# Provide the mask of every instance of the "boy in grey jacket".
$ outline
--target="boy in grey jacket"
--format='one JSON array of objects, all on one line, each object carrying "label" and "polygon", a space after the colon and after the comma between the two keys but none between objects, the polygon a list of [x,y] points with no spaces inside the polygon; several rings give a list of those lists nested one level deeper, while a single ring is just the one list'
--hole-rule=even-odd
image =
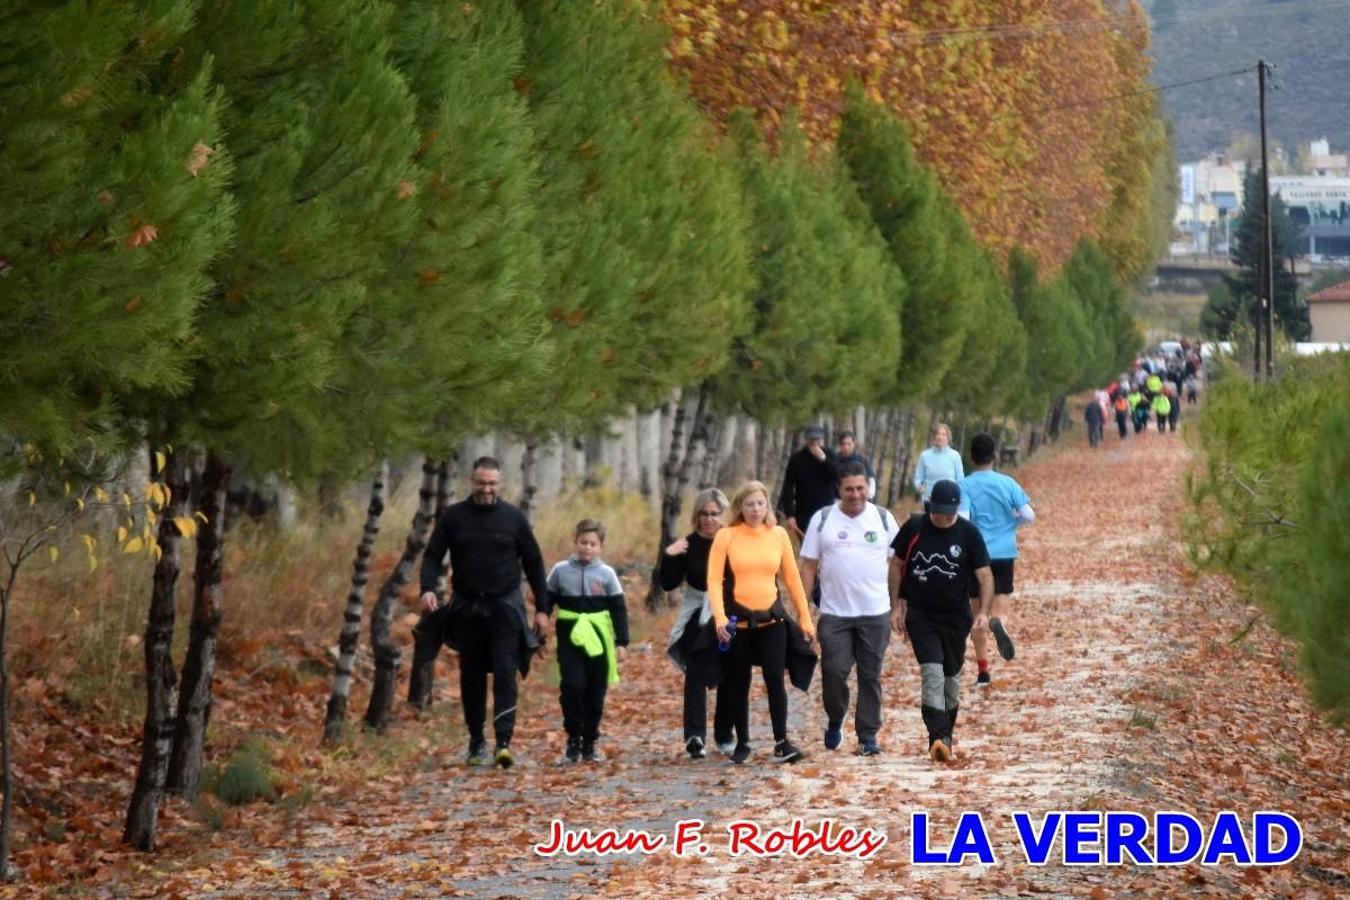
[{"label": "boy in grey jacket", "polygon": [[616,647],[626,647],[629,641],[627,614],[622,587],[615,571],[600,559],[606,530],[598,520],[586,518],[576,525],[573,554],[554,566],[547,577],[549,608],[538,610],[545,615],[555,606],[557,610],[557,652],[560,674],[560,699],[568,741],[565,756],[568,761],[597,761],[602,758],[596,747],[608,684],[618,682]]}]

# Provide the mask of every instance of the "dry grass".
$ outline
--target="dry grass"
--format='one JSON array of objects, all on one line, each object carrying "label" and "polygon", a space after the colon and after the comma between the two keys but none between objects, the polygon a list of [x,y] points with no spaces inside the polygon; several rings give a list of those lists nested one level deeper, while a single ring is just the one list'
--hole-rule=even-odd
[{"label": "dry grass", "polygon": [[659,508],[638,493],[620,491],[607,485],[570,491],[556,498],[534,515],[534,529],[545,558],[549,563],[565,557],[572,549],[575,525],[583,518],[597,518],[604,524],[607,534],[603,556],[612,565],[625,565],[641,561],[651,562],[654,558],[660,537]]},{"label": "dry grass", "polygon": [[[19,680],[42,677],[73,703],[92,712],[123,720],[142,715],[143,641],[154,564],[145,556],[100,552],[98,570],[90,573],[76,532],[63,541],[60,561],[34,558],[21,573],[13,603],[9,642],[11,672]],[[221,669],[265,666],[281,651],[279,638],[334,646],[341,624],[355,548],[364,518],[364,506],[352,502],[334,522],[303,521],[291,532],[281,533],[269,524],[238,519],[226,533],[224,604],[219,649]],[[602,486],[570,491],[536,512],[535,529],[548,565],[571,551],[574,523],[585,517],[598,517],[608,529],[604,558],[621,569],[643,569],[652,562],[660,536],[657,507],[640,495]],[[376,544],[366,601],[367,615],[379,589],[401,555],[415,508],[417,483],[409,478],[389,500]],[[191,612],[195,543],[183,541],[183,568],[179,578],[175,656],[181,661]],[[411,648],[410,626],[415,619],[415,583],[405,593],[403,607],[395,612],[395,637]],[[635,614],[645,594],[645,586],[631,582]]]}]

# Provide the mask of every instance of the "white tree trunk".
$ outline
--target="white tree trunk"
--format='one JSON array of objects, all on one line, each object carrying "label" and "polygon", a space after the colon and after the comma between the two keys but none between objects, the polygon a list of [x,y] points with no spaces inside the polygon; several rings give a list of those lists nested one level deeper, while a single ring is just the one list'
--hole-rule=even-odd
[{"label": "white tree trunk", "polygon": [[563,464],[562,447],[556,435],[551,435],[545,440],[541,441],[537,453],[537,477],[539,488],[537,499],[541,504],[546,503],[557,497],[562,490],[563,478]]},{"label": "white tree trunk", "polygon": [[652,502],[654,509],[658,509],[660,501],[661,458],[660,454],[662,441],[659,431],[662,419],[661,411],[657,409],[637,414],[635,431],[638,466],[638,490]]}]

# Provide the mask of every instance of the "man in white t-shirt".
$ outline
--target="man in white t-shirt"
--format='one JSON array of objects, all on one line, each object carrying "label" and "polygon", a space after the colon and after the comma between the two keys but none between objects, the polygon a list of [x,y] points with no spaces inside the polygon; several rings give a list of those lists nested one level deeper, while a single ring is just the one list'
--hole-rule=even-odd
[{"label": "man in white t-shirt", "polygon": [[840,500],[815,512],[806,531],[801,548],[803,587],[809,594],[819,576],[821,616],[816,628],[821,647],[822,696],[828,721],[823,740],[827,750],[837,749],[842,742],[842,726],[849,704],[848,678],[856,663],[858,688],[855,722],[859,755],[870,756],[882,752],[877,742],[882,706],[881,669],[890,637],[890,546],[899,529],[894,516],[867,500],[868,484],[865,469],[858,463],[848,463],[840,468]]}]

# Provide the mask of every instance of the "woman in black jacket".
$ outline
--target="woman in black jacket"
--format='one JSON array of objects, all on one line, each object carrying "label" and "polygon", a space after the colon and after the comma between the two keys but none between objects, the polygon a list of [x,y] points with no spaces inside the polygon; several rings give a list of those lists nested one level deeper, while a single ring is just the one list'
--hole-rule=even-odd
[{"label": "woman in black jacket", "polygon": [[[685,749],[694,760],[706,757],[706,691],[715,683],[706,667],[695,662],[696,653],[715,653],[715,641],[706,625],[711,621],[711,611],[707,601],[707,561],[713,538],[723,524],[723,515],[729,504],[725,495],[714,487],[701,491],[693,505],[693,532],[669,545],[662,554],[659,575],[661,588],[668,593],[685,583],[682,605],[668,638],[667,653],[684,672],[684,725]],[[714,738],[718,748],[729,754],[734,747],[731,720],[724,721],[728,707],[721,699],[722,689],[719,684],[714,723]]]}]

